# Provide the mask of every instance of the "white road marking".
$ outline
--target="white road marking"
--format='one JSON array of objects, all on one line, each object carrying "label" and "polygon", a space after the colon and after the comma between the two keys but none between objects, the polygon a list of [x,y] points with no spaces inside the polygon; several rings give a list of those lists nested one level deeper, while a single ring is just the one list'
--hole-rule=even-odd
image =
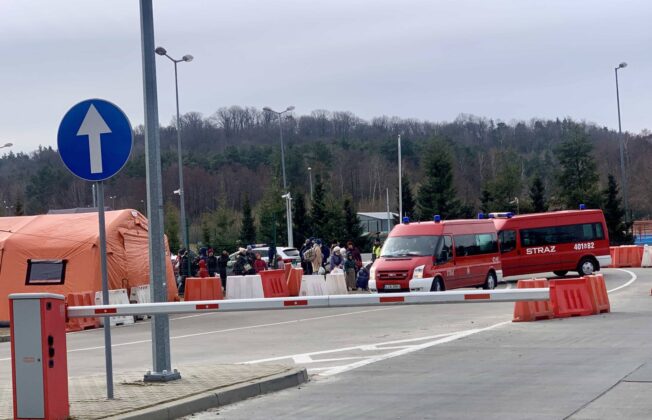
[{"label": "white road marking", "polygon": [[[352,363],[338,366],[309,368],[310,372],[320,372],[319,375],[324,376],[330,376],[349,371],[370,364],[391,358],[400,356],[434,346],[451,342],[475,334],[496,328],[511,323],[511,321],[505,321],[483,328],[459,331],[430,336],[372,344],[334,349],[309,353],[303,353],[272,358],[244,362],[243,364],[251,364],[282,360],[287,359],[291,359],[298,364],[303,363],[305,364],[349,360],[359,360]],[[364,357],[350,356],[337,358],[317,359],[313,359],[313,356],[348,351],[373,351],[394,350],[398,350],[381,354]],[[411,343],[426,340],[432,340],[424,343],[420,343],[412,345],[383,347],[382,346],[394,344]]]},{"label": "white road marking", "polygon": [[630,274],[631,278],[628,282],[620,286],[613,289],[606,291],[609,293],[611,293],[626,287],[630,285],[637,279],[637,275],[631,271],[623,269],[617,269],[626,273]]}]

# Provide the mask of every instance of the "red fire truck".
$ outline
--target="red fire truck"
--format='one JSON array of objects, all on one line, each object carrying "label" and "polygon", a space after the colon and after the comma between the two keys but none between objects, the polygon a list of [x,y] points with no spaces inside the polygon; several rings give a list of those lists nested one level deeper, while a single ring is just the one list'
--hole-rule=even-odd
[{"label": "red fire truck", "polygon": [[545,272],[551,272],[562,277],[569,271],[576,271],[581,275],[588,275],[611,263],[608,234],[602,210],[582,210],[560,211],[519,215],[514,216],[510,213],[491,213],[499,237],[503,274],[507,276]]},{"label": "red fire truck", "polygon": [[395,226],[389,235],[382,249],[380,258],[375,261],[371,269],[369,287],[372,292],[437,291],[474,286],[494,289],[502,276],[496,229],[491,220],[459,220],[441,221],[438,215],[433,222],[422,222],[410,223],[406,217],[402,224]]}]

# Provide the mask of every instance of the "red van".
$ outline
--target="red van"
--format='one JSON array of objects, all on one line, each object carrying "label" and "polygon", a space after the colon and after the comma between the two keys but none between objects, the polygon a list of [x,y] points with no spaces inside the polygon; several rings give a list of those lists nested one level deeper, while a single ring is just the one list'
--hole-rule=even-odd
[{"label": "red van", "polygon": [[576,271],[581,275],[588,275],[611,264],[608,233],[603,212],[599,210],[573,210],[519,215],[514,216],[509,213],[490,213],[498,232],[500,245],[503,274],[507,276],[545,272],[553,272],[560,277],[571,271]]},{"label": "red van", "polygon": [[502,277],[499,251],[495,226],[491,220],[460,220],[440,221],[439,217],[435,215],[435,221],[410,223],[406,220],[392,229],[382,249],[380,258],[375,261],[370,272],[369,289],[374,292],[438,291],[457,288],[478,286],[493,290]]}]

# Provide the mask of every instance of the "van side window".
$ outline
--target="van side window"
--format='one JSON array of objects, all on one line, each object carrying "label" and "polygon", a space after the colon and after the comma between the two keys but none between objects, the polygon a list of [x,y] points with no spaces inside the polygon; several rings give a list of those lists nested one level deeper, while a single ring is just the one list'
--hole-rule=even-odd
[{"label": "van side window", "polygon": [[500,231],[498,235],[500,243],[500,249],[501,253],[511,252],[516,249],[516,231],[512,230],[508,230],[504,231]]},{"label": "van side window", "polygon": [[451,236],[442,236],[442,246],[440,251],[436,259],[437,264],[442,264],[452,259],[453,257],[453,253],[452,240]]}]

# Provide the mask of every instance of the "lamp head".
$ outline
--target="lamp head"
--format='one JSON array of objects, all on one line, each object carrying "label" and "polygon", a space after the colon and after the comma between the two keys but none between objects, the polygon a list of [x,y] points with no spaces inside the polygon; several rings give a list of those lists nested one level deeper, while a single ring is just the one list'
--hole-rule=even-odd
[{"label": "lamp head", "polygon": [[618,66],[618,68],[623,68],[627,67],[627,63],[625,62],[621,62]]},{"label": "lamp head", "polygon": [[13,143],[9,142],[5,144],[1,147],[12,147],[13,145]]},{"label": "lamp head", "polygon": [[291,111],[295,109],[295,107],[293,106],[288,106],[286,109],[286,111]]},{"label": "lamp head", "polygon": [[186,62],[190,62],[195,58],[192,55],[188,54],[182,57],[182,60]]},{"label": "lamp head", "polygon": [[156,54],[163,56],[167,54],[167,52],[165,48],[158,46],[155,50]]},{"label": "lamp head", "polygon": [[264,106],[263,111],[268,112],[273,112],[273,110],[269,107],[265,107]]}]

